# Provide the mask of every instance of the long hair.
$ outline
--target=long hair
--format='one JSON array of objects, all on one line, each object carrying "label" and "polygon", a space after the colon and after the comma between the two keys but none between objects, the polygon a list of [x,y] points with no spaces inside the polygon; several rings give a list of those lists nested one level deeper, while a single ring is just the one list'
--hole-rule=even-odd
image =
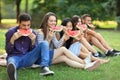
[{"label": "long hair", "polygon": [[74,24],[73,29],[76,30],[77,29],[76,26],[79,21],[80,16],[76,15],[75,14],[72,18],[73,24]]},{"label": "long hair", "polygon": [[[61,25],[66,26],[67,26],[67,23],[70,22],[72,23],[72,27],[73,25],[72,19],[68,18],[64,18],[66,19],[63,19]],[[73,39],[74,38],[69,37],[71,38],[67,40],[64,45],[66,48],[69,48]],[[62,30],[60,33],[60,37],[62,37],[64,33]]]},{"label": "long hair", "polygon": [[48,20],[50,16],[55,16],[56,18],[56,24],[57,22],[57,15],[56,17],[55,13],[51,12],[48,12],[48,14],[47,12],[43,18],[42,22],[39,28],[43,30],[44,38],[45,40],[48,34],[47,32],[48,28]]}]

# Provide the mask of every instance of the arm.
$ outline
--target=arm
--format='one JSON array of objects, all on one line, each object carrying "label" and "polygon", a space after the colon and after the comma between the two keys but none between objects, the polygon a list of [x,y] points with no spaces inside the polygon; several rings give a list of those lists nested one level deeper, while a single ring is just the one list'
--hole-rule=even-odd
[{"label": "arm", "polygon": [[43,41],[44,39],[44,37],[43,32],[39,29],[37,33],[36,42],[37,45]]},{"label": "arm", "polygon": [[29,35],[27,36],[31,39],[32,45],[33,47],[35,44],[36,35],[34,31]]},{"label": "arm", "polygon": [[21,35],[18,35],[18,34],[15,29],[11,29],[6,33],[5,38],[6,36],[6,43],[5,48],[7,53],[9,54],[15,51],[17,50],[14,48],[14,41],[18,39]]},{"label": "arm", "polygon": [[63,37],[58,40],[55,34],[54,35],[54,36],[52,40],[53,43],[56,48],[58,48],[62,46],[63,45],[65,41],[64,42],[65,38],[65,35],[61,36]]}]

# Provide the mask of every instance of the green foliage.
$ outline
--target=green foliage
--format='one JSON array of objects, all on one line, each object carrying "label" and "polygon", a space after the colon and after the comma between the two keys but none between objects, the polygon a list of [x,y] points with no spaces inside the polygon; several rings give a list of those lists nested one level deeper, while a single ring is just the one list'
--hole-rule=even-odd
[{"label": "green foliage", "polygon": [[116,29],[117,27],[117,22],[115,21],[101,21],[95,20],[97,21],[93,21],[93,23],[96,27],[97,28],[102,28],[106,29],[109,28]]}]

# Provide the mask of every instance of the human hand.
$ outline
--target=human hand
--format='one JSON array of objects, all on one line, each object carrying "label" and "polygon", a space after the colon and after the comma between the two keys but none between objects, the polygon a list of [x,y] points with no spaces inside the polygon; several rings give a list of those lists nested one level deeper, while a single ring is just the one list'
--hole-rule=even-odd
[{"label": "human hand", "polygon": [[32,32],[32,30],[30,29],[19,29],[16,31],[20,33],[24,36],[27,36],[31,34]]},{"label": "human hand", "polygon": [[64,41],[66,41],[71,37],[65,34],[62,36],[64,37]]},{"label": "human hand", "polygon": [[14,44],[14,41],[21,37],[22,36],[24,36],[19,32],[15,32],[11,38],[10,40],[11,44]]},{"label": "human hand", "polygon": [[35,43],[36,35],[33,33],[29,34],[28,36],[31,40],[33,46]]}]

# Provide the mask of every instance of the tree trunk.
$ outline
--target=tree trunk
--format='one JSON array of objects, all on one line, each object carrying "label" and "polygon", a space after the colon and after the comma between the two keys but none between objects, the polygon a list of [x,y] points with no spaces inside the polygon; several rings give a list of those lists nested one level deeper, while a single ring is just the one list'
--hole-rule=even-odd
[{"label": "tree trunk", "polygon": [[[120,4],[120,0],[117,0],[116,3],[116,17],[119,17],[120,20]],[[118,22],[117,30],[120,30],[120,21],[119,19]]]},{"label": "tree trunk", "polygon": [[[2,18],[1,11],[1,2],[0,3],[0,25],[1,23]],[[1,0],[0,0],[0,1],[1,1]]]},{"label": "tree trunk", "polygon": [[20,6],[21,0],[16,0],[16,10],[17,16],[16,14],[17,21],[18,23],[18,17],[20,13]]},{"label": "tree trunk", "polygon": [[28,13],[28,0],[26,0],[25,8],[25,12]]}]

